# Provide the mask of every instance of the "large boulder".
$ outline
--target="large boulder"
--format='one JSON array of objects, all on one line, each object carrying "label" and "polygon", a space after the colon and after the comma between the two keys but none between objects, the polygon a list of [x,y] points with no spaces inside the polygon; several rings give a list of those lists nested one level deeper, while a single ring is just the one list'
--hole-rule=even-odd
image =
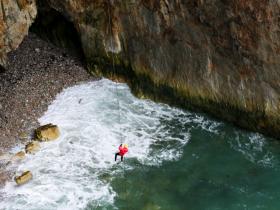
[{"label": "large boulder", "polygon": [[30,27],[35,18],[37,13],[36,2],[35,0],[1,0],[0,9],[0,65],[5,65],[6,61],[6,56],[8,52],[17,48],[27,34]]},{"label": "large boulder", "polygon": [[16,176],[14,179],[17,184],[20,185],[24,184],[31,180],[33,176],[31,172],[29,171],[27,171],[23,173],[19,176]]},{"label": "large boulder", "polygon": [[40,149],[40,145],[38,141],[33,141],[29,143],[25,146],[25,152],[29,154],[33,154],[39,151]]},{"label": "large boulder", "polygon": [[41,141],[49,141],[57,139],[59,137],[60,133],[57,125],[49,124],[48,124],[40,127],[35,130],[35,135],[36,139],[40,140]]}]

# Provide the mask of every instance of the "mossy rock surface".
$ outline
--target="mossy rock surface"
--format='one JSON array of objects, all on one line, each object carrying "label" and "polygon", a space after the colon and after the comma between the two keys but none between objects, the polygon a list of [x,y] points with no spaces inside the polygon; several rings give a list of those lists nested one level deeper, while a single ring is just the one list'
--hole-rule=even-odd
[{"label": "mossy rock surface", "polygon": [[31,172],[29,171],[25,171],[25,172],[21,174],[23,175],[18,176],[17,175],[14,179],[17,184],[20,185],[24,184],[31,180],[32,178],[33,177]]},{"label": "mossy rock surface", "polygon": [[33,154],[39,151],[40,149],[40,145],[38,141],[33,141],[29,143],[28,143],[25,148],[25,152],[31,154]]},{"label": "mossy rock surface", "polygon": [[51,141],[57,139],[59,137],[60,133],[57,125],[49,124],[47,124],[40,127],[35,130],[35,137],[40,141]]}]

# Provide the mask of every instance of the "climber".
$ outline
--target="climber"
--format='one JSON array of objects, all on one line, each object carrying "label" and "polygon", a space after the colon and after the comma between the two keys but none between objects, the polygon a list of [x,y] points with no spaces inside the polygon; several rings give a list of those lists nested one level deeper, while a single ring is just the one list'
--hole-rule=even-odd
[{"label": "climber", "polygon": [[119,152],[115,153],[115,162],[117,159],[118,154],[120,157],[121,155],[121,161],[123,161],[123,157],[128,151],[128,145],[126,144],[121,144],[119,147]]}]

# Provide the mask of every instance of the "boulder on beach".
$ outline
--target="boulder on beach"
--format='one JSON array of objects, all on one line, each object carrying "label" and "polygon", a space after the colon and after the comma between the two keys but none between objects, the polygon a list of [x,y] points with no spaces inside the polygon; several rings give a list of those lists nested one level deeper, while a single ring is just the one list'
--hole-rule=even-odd
[{"label": "boulder on beach", "polygon": [[17,153],[12,157],[11,161],[12,160],[13,162],[18,161],[24,159],[25,155],[25,152],[23,151],[21,151]]},{"label": "boulder on beach", "polygon": [[33,141],[29,143],[28,143],[25,148],[26,153],[33,154],[39,151],[40,147],[40,145],[38,141]]},{"label": "boulder on beach", "polygon": [[38,140],[43,141],[49,141],[57,139],[59,137],[60,133],[57,125],[49,124],[47,124],[40,127],[35,130],[35,136]]},{"label": "boulder on beach", "polygon": [[24,184],[31,180],[32,178],[33,177],[31,172],[29,171],[25,171],[25,172],[21,174],[23,175],[18,176],[17,175],[14,179],[17,184],[20,185]]}]

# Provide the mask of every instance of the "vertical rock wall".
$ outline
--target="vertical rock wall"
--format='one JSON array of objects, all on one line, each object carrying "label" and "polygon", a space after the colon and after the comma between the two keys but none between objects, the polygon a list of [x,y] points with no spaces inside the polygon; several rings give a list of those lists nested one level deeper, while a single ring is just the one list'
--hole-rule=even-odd
[{"label": "vertical rock wall", "polygon": [[[279,68],[280,60],[280,2],[273,0],[127,0],[38,0],[45,2],[72,22],[79,34],[84,52],[91,70],[95,71],[110,72],[112,66],[126,79],[134,90],[172,103],[186,107],[198,108],[235,123],[243,127],[259,131],[280,138],[280,72]],[[2,31],[2,45],[9,47],[1,48],[2,59],[8,50],[13,49],[22,38],[21,34],[13,31],[21,30],[25,33],[25,26],[29,24],[36,13],[33,2],[27,0],[15,1],[1,0],[2,14],[14,14],[9,23],[0,26],[8,28]],[[13,27],[13,22],[23,27]]]},{"label": "vertical rock wall", "polygon": [[0,0],[0,65],[5,65],[6,61],[6,54],[12,50],[16,49],[28,32],[29,28],[36,16],[37,10],[35,0]]},{"label": "vertical rock wall", "polygon": [[[172,103],[187,106],[191,104],[224,119],[231,121],[241,126],[280,137],[280,37],[279,2],[271,0],[236,0],[232,1],[224,0],[129,0],[125,1],[115,0],[75,0],[48,0],[50,5],[74,23],[79,33],[85,54],[92,69],[107,69],[112,61],[116,67],[121,66],[127,67],[127,75],[132,75],[140,80],[144,79],[156,89],[163,87],[171,91],[170,98],[178,100]],[[133,87],[137,82],[140,90],[142,85],[134,77]],[[152,92],[159,94],[158,90]]]}]

